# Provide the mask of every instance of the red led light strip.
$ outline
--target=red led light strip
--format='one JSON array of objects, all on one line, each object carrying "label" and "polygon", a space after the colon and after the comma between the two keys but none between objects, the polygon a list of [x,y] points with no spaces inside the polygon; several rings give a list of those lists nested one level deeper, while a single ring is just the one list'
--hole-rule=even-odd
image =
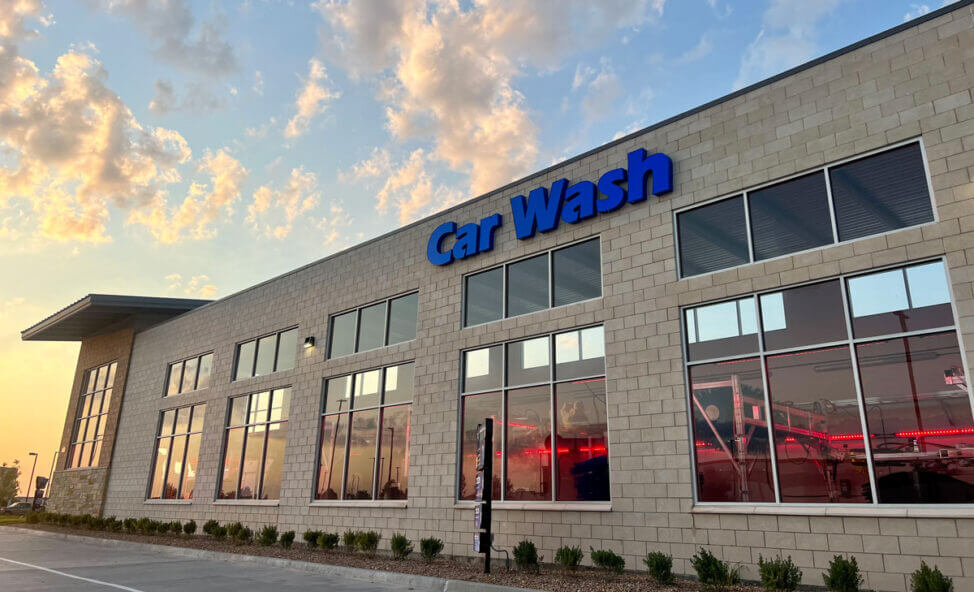
[{"label": "red led light strip", "polygon": [[930,437],[941,436],[963,435],[964,434],[974,434],[974,427],[970,427],[966,428],[953,428],[926,430],[897,432],[894,436],[901,438]]}]

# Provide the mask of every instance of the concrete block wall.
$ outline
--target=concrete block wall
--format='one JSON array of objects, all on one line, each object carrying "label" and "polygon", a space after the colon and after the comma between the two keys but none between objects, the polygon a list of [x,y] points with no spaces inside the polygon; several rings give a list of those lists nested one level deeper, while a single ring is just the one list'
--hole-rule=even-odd
[{"label": "concrete block wall", "polygon": [[[199,309],[137,335],[105,504],[105,514],[180,519],[240,520],[255,525],[274,523],[284,529],[379,529],[386,542],[394,531],[416,539],[433,533],[445,540],[448,554],[471,555],[472,508],[455,502],[460,350],[599,322],[605,325],[612,511],[577,511],[554,505],[495,510],[497,545],[507,547],[528,536],[548,558],[562,544],[614,549],[636,568],[649,550],[673,553],[676,572],[691,572],[688,560],[700,545],[744,566],[744,576],[755,578],[758,555],[789,554],[804,569],[806,584],[821,584],[821,571],[835,553],[854,553],[872,589],[906,591],[908,573],[924,559],[954,577],[958,589],[974,589],[974,508],[694,507],[679,317],[681,306],[938,255],[946,258],[961,329],[961,342],[971,360],[974,328],[974,24],[967,4],[890,36],[698,112],[614,144],[442,214]],[[938,221],[923,226],[685,280],[676,277],[673,210],[912,138],[922,139],[931,172]],[[415,397],[412,410],[410,491],[407,507],[312,503],[323,378],[410,360],[416,362]],[[603,298],[465,329],[460,324],[462,275],[594,235],[602,239]],[[515,240],[508,199],[556,179],[589,180],[624,164],[627,152],[636,148],[665,152],[674,159],[675,192],[525,241]],[[273,504],[215,502],[228,397],[281,386],[293,387],[281,500]],[[159,411],[202,401],[208,404],[195,498],[190,504],[145,502]],[[419,324],[415,341],[333,360],[324,360],[329,315],[418,288]],[[236,382],[230,380],[235,343],[297,324],[300,338],[315,336],[319,347],[300,351],[294,370]],[[493,251],[439,269],[424,259],[429,232],[443,221],[473,222],[496,212],[505,214]],[[211,388],[163,399],[166,363],[206,351],[215,352]]]}]

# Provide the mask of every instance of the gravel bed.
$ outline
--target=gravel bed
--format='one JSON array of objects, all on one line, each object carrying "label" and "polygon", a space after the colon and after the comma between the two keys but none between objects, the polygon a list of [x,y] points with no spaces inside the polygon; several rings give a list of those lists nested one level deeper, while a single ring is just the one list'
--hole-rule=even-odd
[{"label": "gravel bed", "polygon": [[[703,591],[707,589],[694,581],[679,579],[673,586],[658,586],[646,572],[627,572],[618,575],[591,568],[582,567],[573,573],[548,564],[542,565],[539,573],[506,571],[503,555],[492,555],[492,574],[483,574],[482,560],[442,557],[431,563],[424,562],[416,550],[409,559],[400,561],[381,553],[373,557],[337,550],[328,551],[308,548],[302,541],[297,540],[289,551],[277,545],[265,547],[255,543],[246,545],[217,540],[204,535],[161,535],[151,536],[68,528],[43,524],[19,524],[12,527],[153,544],[209,550],[221,552],[280,558],[367,569],[405,573],[449,579],[471,581],[557,592]],[[761,588],[751,585],[727,587],[728,592],[760,592]]]}]

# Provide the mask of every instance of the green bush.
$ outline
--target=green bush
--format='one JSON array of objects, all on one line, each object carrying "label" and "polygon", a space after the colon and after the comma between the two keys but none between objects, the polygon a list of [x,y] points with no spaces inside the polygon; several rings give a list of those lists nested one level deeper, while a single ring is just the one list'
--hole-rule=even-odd
[{"label": "green bush", "polygon": [[219,525],[213,527],[210,534],[214,538],[218,540],[222,540],[226,538],[228,533],[226,527]]},{"label": "green bush", "polygon": [[113,532],[121,532],[123,528],[123,522],[119,520],[116,517],[112,516],[106,519],[106,530]]},{"label": "green bush", "polygon": [[428,562],[431,562],[437,558],[444,549],[444,544],[442,540],[434,537],[420,539],[420,549],[422,557]]},{"label": "green bush", "polygon": [[583,551],[578,547],[561,546],[555,553],[555,562],[565,569],[572,570],[576,570],[584,556]]},{"label": "green bush", "polygon": [[154,521],[155,523],[153,527],[156,533],[161,534],[166,534],[169,530],[170,525],[168,522]]},{"label": "green bush", "polygon": [[539,558],[535,544],[526,539],[519,542],[513,549],[513,555],[516,566],[520,570],[525,570],[530,569],[536,571],[539,569]]},{"label": "green bush", "polygon": [[280,542],[281,546],[285,549],[290,549],[294,541],[295,537],[295,531],[286,531],[280,535]]},{"label": "green bush", "polygon": [[693,556],[690,562],[695,571],[701,583],[718,588],[740,583],[740,568],[731,568],[729,564],[716,558],[713,554],[702,547],[699,553]]},{"label": "green bush", "polygon": [[336,533],[319,533],[316,543],[319,548],[329,550],[333,550],[338,546],[339,540],[339,535]]},{"label": "green bush", "polygon": [[792,561],[790,556],[783,560],[780,555],[773,559],[765,560],[759,554],[759,568],[761,583],[766,590],[777,591],[791,591],[796,590],[802,580],[802,572]]},{"label": "green bush", "polygon": [[144,517],[137,520],[137,530],[139,534],[148,535],[154,535],[159,530],[160,524],[148,518]]},{"label": "green bush", "polygon": [[413,551],[413,546],[410,540],[403,534],[395,533],[391,539],[391,550],[394,558],[401,560],[406,559]]},{"label": "green bush", "polygon": [[89,521],[88,525],[92,530],[101,531],[105,530],[106,523],[104,518],[98,517],[94,517]]},{"label": "green bush", "polygon": [[840,555],[835,555],[830,562],[828,569],[823,576],[825,586],[832,592],[859,592],[864,580],[859,569],[856,558],[852,555],[848,560]]},{"label": "green bush", "polygon": [[183,525],[183,532],[187,535],[194,535],[197,528],[197,524],[193,519]]},{"label": "green bush", "polygon": [[278,539],[278,530],[276,526],[266,525],[260,531],[258,537],[259,544],[263,546],[270,546],[275,544]]},{"label": "green bush", "polygon": [[182,533],[183,527],[182,523],[179,521],[171,521],[168,525],[169,532],[175,535],[178,535]]},{"label": "green bush", "polygon": [[351,551],[356,551],[356,545],[357,537],[359,533],[358,531],[347,530],[343,533],[342,538],[342,543],[346,550]]},{"label": "green bush", "polygon": [[41,522],[40,512],[28,511],[25,517],[26,522],[29,524],[36,524]]},{"label": "green bush", "polygon": [[215,520],[211,519],[204,523],[202,529],[202,533],[213,536],[212,530],[220,526],[219,522]]},{"label": "green bush", "polygon": [[236,539],[238,534],[244,527],[242,523],[238,521],[230,524],[226,525],[227,532],[227,536],[232,539]]},{"label": "green bush", "polygon": [[590,547],[590,553],[594,565],[600,568],[613,571],[616,573],[622,573],[625,566],[625,559],[610,550],[596,550]]},{"label": "green bush", "polygon": [[125,531],[129,533],[133,533],[137,532],[138,528],[138,520],[131,518],[126,518],[123,522],[123,527]]},{"label": "green bush", "polygon": [[313,547],[317,546],[319,537],[321,536],[322,532],[317,530],[309,530],[304,532],[302,536],[304,541],[309,547]]},{"label": "green bush", "polygon": [[663,585],[668,585],[674,583],[674,577],[672,573],[672,567],[673,563],[672,556],[659,551],[655,551],[647,554],[643,561],[647,568],[650,574],[657,583]]},{"label": "green bush", "polygon": [[945,575],[935,566],[931,569],[926,563],[921,561],[921,567],[911,574],[911,592],[953,592],[954,589],[952,579]]},{"label": "green bush", "polygon": [[375,554],[381,537],[379,533],[375,531],[366,531],[362,532],[357,532],[355,539],[355,546],[358,550],[371,556]]},{"label": "green bush", "polygon": [[241,544],[249,544],[253,542],[254,538],[254,533],[249,527],[244,527],[239,529],[234,537],[235,541]]}]

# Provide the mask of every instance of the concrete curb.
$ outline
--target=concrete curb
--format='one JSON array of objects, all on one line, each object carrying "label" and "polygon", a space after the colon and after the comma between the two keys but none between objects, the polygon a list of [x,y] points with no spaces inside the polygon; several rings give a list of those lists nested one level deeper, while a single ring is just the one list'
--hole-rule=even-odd
[{"label": "concrete curb", "polygon": [[380,571],[287,559],[231,553],[166,545],[162,545],[38,530],[27,528],[16,528],[17,532],[33,535],[94,544],[114,548],[122,548],[153,553],[165,553],[186,558],[215,560],[294,569],[329,576],[336,576],[358,581],[396,586],[400,588],[425,592],[538,592],[534,590],[459,580],[454,580],[394,572]]}]

